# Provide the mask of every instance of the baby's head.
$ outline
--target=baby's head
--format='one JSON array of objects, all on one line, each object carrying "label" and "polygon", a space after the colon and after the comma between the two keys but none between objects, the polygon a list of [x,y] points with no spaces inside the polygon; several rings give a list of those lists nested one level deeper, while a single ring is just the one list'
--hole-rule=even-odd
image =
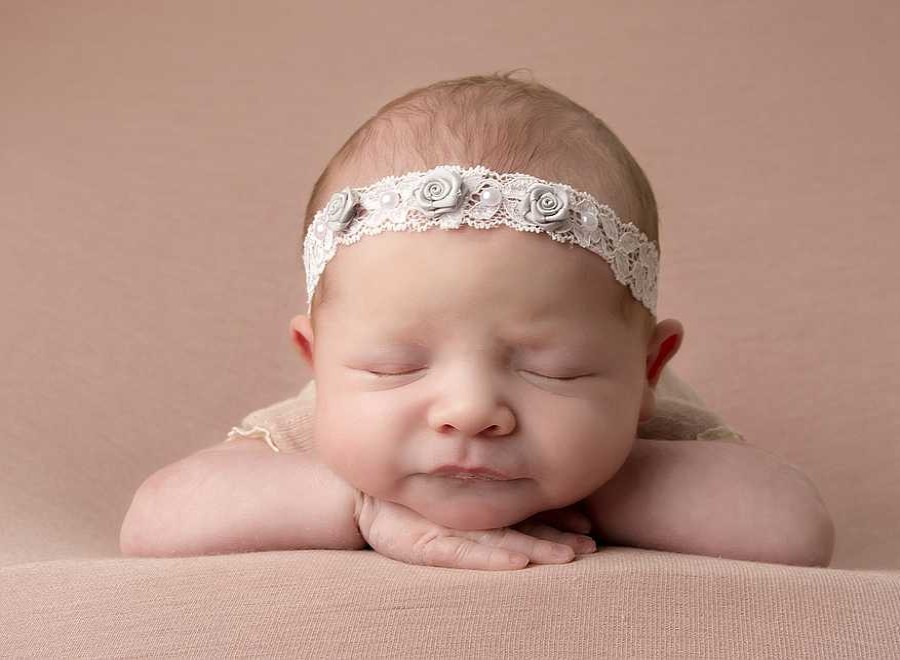
[{"label": "baby's head", "polygon": [[[500,226],[487,229],[464,226],[454,229],[387,231],[338,247],[316,283],[310,314],[291,319],[292,336],[316,380],[315,445],[321,459],[351,484],[374,497],[403,504],[435,522],[458,529],[486,529],[512,525],[536,513],[573,504],[599,488],[621,467],[633,445],[639,422],[654,416],[654,389],[663,365],[678,351],[684,333],[679,321],[659,322],[614,276],[609,262],[584,247],[558,242],[547,235]],[[447,164],[526,174],[587,192],[658,244],[657,213],[653,194],[643,172],[614,134],[594,115],[545,85],[494,74],[440,82],[412,92],[384,106],[345,143],[316,182],[307,210],[304,236],[317,211],[338,191],[368,186],[381,179]],[[445,464],[488,467],[506,473],[508,480],[465,480],[428,473]]]}]

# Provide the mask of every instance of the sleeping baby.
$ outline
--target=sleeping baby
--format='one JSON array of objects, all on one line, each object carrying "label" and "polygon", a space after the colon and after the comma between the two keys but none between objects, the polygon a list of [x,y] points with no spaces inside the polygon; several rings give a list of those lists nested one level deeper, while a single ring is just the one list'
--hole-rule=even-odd
[{"label": "sleeping baby", "polygon": [[659,249],[657,210],[650,184],[632,156],[606,125],[587,110],[542,84],[497,74],[441,82],[413,91],[383,107],[347,140],[316,182],[307,208],[302,249],[309,308],[290,322],[291,338],[314,377],[300,395],[248,415],[223,441],[151,474],[136,492],[119,534],[122,554],[160,556],[319,548],[372,549],[395,560],[422,565],[490,570],[520,569],[531,563],[564,563],[597,550],[596,543],[790,564],[827,565],[833,551],[834,527],[814,485],[798,469],[742,440],[666,367],[685,336],[677,319],[656,320]]}]

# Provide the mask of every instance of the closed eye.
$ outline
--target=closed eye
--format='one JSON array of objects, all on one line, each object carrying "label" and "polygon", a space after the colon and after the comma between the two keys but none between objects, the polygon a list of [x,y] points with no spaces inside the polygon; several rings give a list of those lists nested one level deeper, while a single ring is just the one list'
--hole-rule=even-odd
[{"label": "closed eye", "polygon": [[[535,372],[528,371],[527,373],[530,373],[539,377],[559,381],[571,381],[588,377],[592,374],[581,375],[568,377],[555,377],[542,374]],[[405,372],[378,372],[370,370],[365,370],[369,373],[378,377],[383,377],[409,375],[421,370],[417,369],[407,371]]]},{"label": "closed eye", "polygon": [[405,372],[387,373],[389,372],[378,372],[370,370],[366,370],[367,372],[379,377],[398,376],[406,375],[414,373],[420,370],[412,370]]},{"label": "closed eye", "polygon": [[569,377],[555,377],[529,371],[528,373],[544,378],[560,381],[571,381],[576,380],[582,378],[588,377],[590,374]]}]

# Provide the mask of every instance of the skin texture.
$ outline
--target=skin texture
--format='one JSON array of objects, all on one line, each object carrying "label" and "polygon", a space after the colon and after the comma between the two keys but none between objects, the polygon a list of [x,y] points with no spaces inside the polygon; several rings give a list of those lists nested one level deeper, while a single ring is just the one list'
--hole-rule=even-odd
[{"label": "skin texture", "polygon": [[[466,228],[450,231],[386,232],[340,248],[327,267],[330,300],[315,312],[317,333],[305,314],[291,319],[291,337],[316,379],[315,443],[323,461],[350,484],[375,498],[404,505],[437,524],[462,530],[494,529],[518,523],[535,514],[577,503],[609,480],[624,463],[634,444],[638,422],[654,415],[654,390],[661,368],[676,354],[684,336],[681,324],[672,318],[657,324],[649,340],[642,336],[638,314],[628,324],[619,317],[616,299],[621,290],[605,260],[585,250],[556,242],[546,236],[501,227],[489,230]],[[514,476],[512,481],[461,481],[426,474],[443,463],[486,465]],[[530,335],[543,336],[545,345],[533,344]]]}]

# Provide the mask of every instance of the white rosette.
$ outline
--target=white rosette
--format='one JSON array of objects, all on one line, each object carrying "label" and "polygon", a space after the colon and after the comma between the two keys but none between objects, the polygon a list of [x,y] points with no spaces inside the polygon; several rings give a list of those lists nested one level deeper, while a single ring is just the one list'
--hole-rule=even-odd
[{"label": "white rosette", "polygon": [[342,233],[347,230],[355,215],[357,200],[357,193],[348,187],[342,190],[333,194],[324,210],[324,219],[328,229],[335,233]]},{"label": "white rosette", "polygon": [[466,193],[461,175],[449,167],[438,167],[426,173],[412,192],[411,206],[430,219],[438,219],[440,229],[454,229],[461,226],[463,202]]}]

